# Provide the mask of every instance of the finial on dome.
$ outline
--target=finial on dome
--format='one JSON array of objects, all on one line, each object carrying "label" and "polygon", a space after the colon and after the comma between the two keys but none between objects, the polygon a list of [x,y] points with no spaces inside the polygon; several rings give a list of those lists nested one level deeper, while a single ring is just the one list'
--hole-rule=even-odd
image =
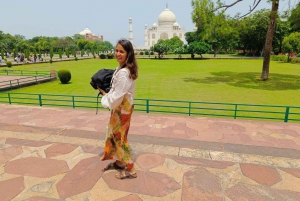
[{"label": "finial on dome", "polygon": [[168,9],[168,2],[166,5],[166,9]]}]

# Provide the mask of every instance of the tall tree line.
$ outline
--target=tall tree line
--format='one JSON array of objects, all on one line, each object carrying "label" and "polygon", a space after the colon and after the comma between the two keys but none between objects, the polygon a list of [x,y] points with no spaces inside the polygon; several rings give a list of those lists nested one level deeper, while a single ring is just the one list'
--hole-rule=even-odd
[{"label": "tall tree line", "polygon": [[33,53],[33,52],[37,51],[40,53],[49,53],[51,48],[53,48],[53,52],[57,52],[61,51],[65,52],[67,48],[67,50],[72,52],[75,51],[79,51],[83,50],[88,51],[97,51],[99,52],[110,51],[114,48],[112,44],[108,41],[101,41],[96,39],[92,41],[86,40],[83,35],[75,34],[74,36],[60,37],[55,37],[37,36],[30,39],[26,40],[24,36],[20,35],[15,35],[13,36],[0,30],[0,50],[10,53],[16,52],[23,53],[27,50]]},{"label": "tall tree line", "polygon": [[236,0],[232,3],[228,4],[225,2],[219,0],[215,3],[211,0],[192,0],[191,4],[193,8],[192,19],[197,27],[197,35],[202,41],[212,45],[213,50],[215,54],[220,50],[233,49],[239,49],[250,54],[257,55],[261,54],[264,57],[261,78],[263,80],[267,80],[269,74],[270,56],[272,52],[277,53],[281,52],[284,38],[293,32],[299,31],[300,23],[299,19],[300,3],[290,12],[285,12],[283,17],[278,11],[280,0],[269,0],[271,9],[267,10],[266,9],[255,11],[256,7],[262,0],[253,0],[251,5],[249,7],[249,12],[243,15],[238,14],[234,17],[231,17],[225,13],[231,7],[236,6],[244,0]]}]

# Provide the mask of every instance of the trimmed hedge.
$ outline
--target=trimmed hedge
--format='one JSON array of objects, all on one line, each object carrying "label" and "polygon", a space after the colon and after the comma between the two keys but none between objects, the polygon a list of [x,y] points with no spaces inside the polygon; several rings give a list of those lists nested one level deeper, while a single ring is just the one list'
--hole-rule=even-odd
[{"label": "trimmed hedge", "polygon": [[6,63],[7,67],[11,68],[12,66],[12,62],[11,61],[7,61]]},{"label": "trimmed hedge", "polygon": [[299,63],[300,65],[300,58],[290,58],[290,62],[294,64],[297,63]]},{"label": "trimmed hedge", "polygon": [[113,59],[114,58],[114,54],[110,53],[109,53],[106,55],[108,59]]},{"label": "trimmed hedge", "polygon": [[287,62],[288,57],[284,55],[271,55],[271,60],[274,61],[280,61]]},{"label": "trimmed hedge", "polygon": [[59,70],[58,72],[58,76],[62,84],[67,84],[71,79],[71,72],[68,70]]},{"label": "trimmed hedge", "polygon": [[106,55],[102,54],[100,54],[99,57],[101,59],[106,59]]},{"label": "trimmed hedge", "polygon": [[[288,61],[288,56],[282,55],[272,55],[271,58],[271,60],[276,61],[288,62],[287,59]],[[300,63],[300,58],[298,57],[290,57],[289,60],[289,62],[294,64],[299,63]]]}]

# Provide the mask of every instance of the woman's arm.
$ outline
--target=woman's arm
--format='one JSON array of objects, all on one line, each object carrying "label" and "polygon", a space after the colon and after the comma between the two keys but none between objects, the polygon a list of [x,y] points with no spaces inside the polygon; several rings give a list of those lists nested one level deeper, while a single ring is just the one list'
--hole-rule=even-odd
[{"label": "woman's arm", "polygon": [[97,86],[98,90],[102,93],[103,96],[107,94],[105,91]]}]

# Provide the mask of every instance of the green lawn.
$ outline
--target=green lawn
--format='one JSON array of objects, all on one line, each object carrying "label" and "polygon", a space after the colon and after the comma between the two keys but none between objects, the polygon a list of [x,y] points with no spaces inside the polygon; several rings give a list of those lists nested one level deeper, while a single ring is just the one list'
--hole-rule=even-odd
[{"label": "green lawn", "polygon": [[[300,65],[275,62],[271,62],[269,80],[267,81],[260,81],[260,77],[262,65],[262,60],[156,60],[138,59],[139,69],[139,77],[137,81],[136,98],[174,100],[184,100],[235,103],[262,104],[287,105],[300,106]],[[114,60],[87,59],[85,60],[49,63],[34,64],[21,66],[12,66],[16,70],[29,70],[38,71],[68,69],[72,74],[72,78],[69,84],[63,85],[58,81],[36,85],[16,90],[13,92],[39,93],[48,94],[62,94],[85,95],[93,96],[97,95],[97,91],[92,88],[89,83],[92,75],[101,68],[107,68],[114,69],[118,63]]]}]

